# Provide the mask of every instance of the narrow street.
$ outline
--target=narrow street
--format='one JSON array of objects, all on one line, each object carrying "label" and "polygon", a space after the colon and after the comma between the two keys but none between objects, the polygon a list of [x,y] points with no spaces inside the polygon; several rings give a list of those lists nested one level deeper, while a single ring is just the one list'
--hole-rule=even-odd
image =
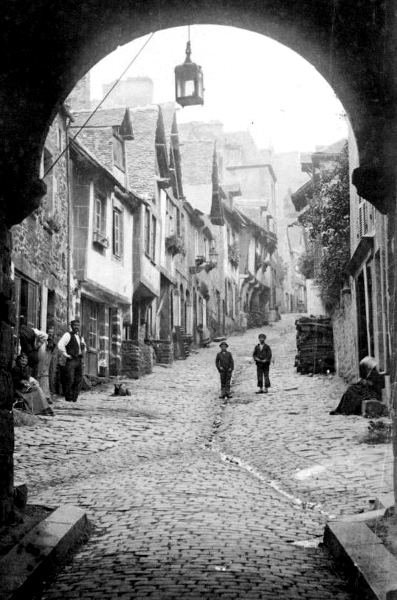
[{"label": "narrow street", "polygon": [[[305,599],[312,600],[353,598],[321,543],[324,525],[330,517],[367,510],[369,500],[390,489],[392,473],[391,446],[363,444],[369,422],[360,417],[330,416],[346,386],[338,377],[298,375],[294,367],[296,315],[284,315],[280,322],[227,339],[237,365],[232,386],[233,397],[225,406],[219,398],[219,379],[214,363],[218,343],[194,353],[185,361],[178,361],[171,367],[155,366],[153,374],[127,383],[133,395],[113,398],[111,384],[82,393],[75,406],[59,399],[54,402],[55,417],[40,418],[38,426],[16,428],[15,483],[28,483],[30,503],[50,505],[73,504],[84,509],[93,525],[92,535],[46,589],[42,600],[141,599]],[[259,332],[264,330],[275,355],[270,374],[272,386],[268,395],[256,395],[255,367],[250,357]]]}]

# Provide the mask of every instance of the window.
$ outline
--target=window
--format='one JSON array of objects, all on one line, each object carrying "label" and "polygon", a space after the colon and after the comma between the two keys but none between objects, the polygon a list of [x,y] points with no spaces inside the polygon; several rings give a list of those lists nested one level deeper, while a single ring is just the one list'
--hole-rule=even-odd
[{"label": "window", "polygon": [[122,211],[116,208],[113,208],[113,240],[112,238],[113,246],[113,253],[117,258],[121,258],[123,255],[123,216]]},{"label": "window", "polygon": [[38,327],[39,299],[39,289],[38,284],[26,278],[20,274],[15,274],[15,302],[17,322],[19,324],[19,317],[24,315],[28,323],[34,327]]},{"label": "window", "polygon": [[25,316],[28,323],[34,327],[39,327],[39,287],[37,283],[27,279],[21,273],[16,273],[14,282],[15,288],[15,308],[16,326],[14,329],[14,354],[17,355],[18,351],[19,322],[20,316]]},{"label": "window", "polygon": [[237,147],[231,148],[230,146],[228,149],[228,160],[229,164],[239,164],[241,161],[242,155],[241,148]]},{"label": "window", "polygon": [[97,349],[98,341],[98,306],[95,302],[90,302],[89,323],[89,339],[88,341],[90,349],[95,350]]},{"label": "window", "polygon": [[180,211],[177,207],[176,210],[176,232],[179,237],[181,234],[181,220]]},{"label": "window", "polygon": [[113,139],[113,155],[114,165],[125,172],[125,153],[124,142],[122,138],[114,128]]},{"label": "window", "polygon": [[156,236],[157,220],[155,216],[151,214],[150,210],[146,208],[145,212],[144,233],[144,250],[147,256],[151,258],[154,262],[156,255]]},{"label": "window", "polygon": [[146,254],[149,255],[150,253],[150,219],[151,217],[150,212],[148,208],[145,209],[144,234],[144,249]]},{"label": "window", "polygon": [[181,218],[181,237],[184,238],[185,234],[185,217],[184,213],[182,213]]},{"label": "window", "polygon": [[150,240],[150,251],[149,253],[152,259],[155,260],[156,242],[156,220],[155,216],[152,215],[151,221]]},{"label": "window", "polygon": [[206,237],[204,237],[204,250],[203,254],[207,261],[209,258],[209,243]]},{"label": "window", "polygon": [[358,197],[358,229],[357,238],[360,239],[370,231],[373,229],[374,224],[375,220],[374,218],[375,214],[373,205],[372,205],[361,197]]},{"label": "window", "polygon": [[95,196],[94,209],[95,207],[94,224],[94,230],[106,236],[106,206],[105,199],[98,194],[96,194]]}]

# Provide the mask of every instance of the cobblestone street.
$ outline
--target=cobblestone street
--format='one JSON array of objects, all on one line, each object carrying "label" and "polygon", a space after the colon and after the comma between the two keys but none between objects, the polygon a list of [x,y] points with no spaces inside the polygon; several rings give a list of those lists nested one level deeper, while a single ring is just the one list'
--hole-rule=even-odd
[{"label": "cobblestone street", "polygon": [[[369,500],[392,489],[392,444],[370,445],[363,442],[369,422],[360,417],[330,416],[346,386],[338,377],[297,375],[293,362],[296,351],[294,315],[284,315],[279,323],[227,339],[236,364],[232,386],[233,398],[226,403],[219,399],[219,379],[214,363],[219,348],[216,343],[167,368],[156,364],[153,374],[127,383],[133,396],[112,397],[113,384],[83,392],[74,406],[59,398],[54,404],[55,417],[38,418],[38,426],[16,428],[15,482],[29,484],[29,504],[71,504],[84,508],[94,527],[93,534],[45,590],[44,600],[139,598],[172,599],[353,599],[334,564],[320,544],[326,519],[368,509]],[[259,332],[264,330],[275,357],[269,373],[272,384],[269,394],[256,395],[255,365],[250,357]]]}]

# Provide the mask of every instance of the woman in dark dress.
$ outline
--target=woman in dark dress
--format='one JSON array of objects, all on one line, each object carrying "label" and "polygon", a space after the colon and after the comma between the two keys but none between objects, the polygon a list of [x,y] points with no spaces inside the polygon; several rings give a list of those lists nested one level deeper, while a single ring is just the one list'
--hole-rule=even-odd
[{"label": "woman in dark dress", "polygon": [[329,413],[332,415],[338,414],[351,415],[362,415],[362,401],[371,399],[381,400],[381,391],[384,386],[384,376],[378,370],[376,360],[372,357],[368,356],[360,361],[359,368],[360,378],[357,383],[351,384],[343,395],[337,408]]},{"label": "woman in dark dress", "polygon": [[48,415],[53,416],[54,414],[46,399],[44,394],[37,381],[31,375],[31,369],[28,365],[28,358],[25,353],[21,353],[16,359],[16,363],[11,371],[13,382],[15,395],[22,399],[27,410],[33,414],[42,415]]}]

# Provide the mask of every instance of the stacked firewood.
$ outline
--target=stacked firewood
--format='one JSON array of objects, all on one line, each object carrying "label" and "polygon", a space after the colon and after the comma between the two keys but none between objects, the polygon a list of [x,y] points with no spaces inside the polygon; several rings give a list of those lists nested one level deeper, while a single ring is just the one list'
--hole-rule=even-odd
[{"label": "stacked firewood", "polygon": [[295,322],[297,333],[296,337],[297,343],[297,353],[295,363],[298,372],[304,374],[308,374],[334,372],[335,368],[333,340],[333,332],[330,318],[310,316],[311,317],[301,317]]}]

